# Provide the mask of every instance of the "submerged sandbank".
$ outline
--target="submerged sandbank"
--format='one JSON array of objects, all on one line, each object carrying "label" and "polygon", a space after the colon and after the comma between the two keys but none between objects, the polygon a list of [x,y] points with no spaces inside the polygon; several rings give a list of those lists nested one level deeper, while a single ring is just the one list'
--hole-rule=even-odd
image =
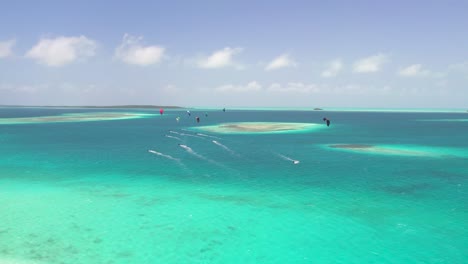
[{"label": "submerged sandbank", "polygon": [[129,119],[144,118],[154,116],[157,114],[138,113],[120,112],[93,112],[91,113],[77,113],[65,114],[54,116],[23,117],[15,118],[0,118],[0,124],[28,124],[45,123],[68,122],[78,122],[101,121],[118,120]]},{"label": "submerged sandbank", "polygon": [[464,149],[445,147],[419,146],[421,145],[385,145],[381,144],[377,145],[365,144],[334,144],[330,145],[326,145],[325,147],[331,149],[344,151],[348,151],[358,153],[382,155],[410,156],[419,157],[434,157],[438,158],[447,157],[459,157],[468,158],[468,151]]},{"label": "submerged sandbank", "polygon": [[240,122],[236,123],[224,123],[216,125],[210,126],[193,127],[192,129],[201,130],[209,132],[220,133],[248,134],[273,133],[290,133],[305,132],[314,130],[319,129],[325,127],[321,124],[309,123],[293,123],[271,122]]}]

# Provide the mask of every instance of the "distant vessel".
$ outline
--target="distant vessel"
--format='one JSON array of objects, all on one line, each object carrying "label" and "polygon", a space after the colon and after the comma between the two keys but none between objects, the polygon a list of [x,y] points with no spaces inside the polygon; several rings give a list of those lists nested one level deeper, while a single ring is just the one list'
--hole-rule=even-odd
[{"label": "distant vessel", "polygon": [[315,108],[312,110],[317,110],[315,111],[320,110],[324,110],[320,108]]}]

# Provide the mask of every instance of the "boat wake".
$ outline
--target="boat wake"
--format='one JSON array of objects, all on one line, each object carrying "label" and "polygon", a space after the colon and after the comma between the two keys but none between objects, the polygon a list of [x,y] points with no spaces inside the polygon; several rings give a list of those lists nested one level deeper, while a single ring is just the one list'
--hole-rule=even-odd
[{"label": "boat wake", "polygon": [[219,137],[208,135],[200,133],[198,133],[195,135],[206,137],[218,139],[221,139]]},{"label": "boat wake", "polygon": [[149,150],[147,151],[156,155],[164,157],[168,159],[180,162],[180,160],[169,155],[164,154],[156,151],[154,150]]},{"label": "boat wake", "polygon": [[299,164],[300,162],[299,160],[295,160],[291,158],[281,154],[277,154],[278,156],[285,160],[293,162],[293,164]]},{"label": "boat wake", "polygon": [[212,140],[213,143],[219,146],[227,151],[231,154],[236,156],[240,156],[232,150],[226,146],[215,140]]},{"label": "boat wake", "polygon": [[177,132],[175,131],[168,131],[171,133],[183,136],[187,136],[191,137],[202,138],[203,140],[203,137],[191,134]]},{"label": "boat wake", "polygon": [[166,137],[175,139],[181,141],[183,140],[178,137],[169,135],[166,135]]},{"label": "boat wake", "polygon": [[194,156],[198,158],[209,162],[215,164],[219,166],[223,166],[222,165],[216,162],[201,155],[196,152],[191,148],[186,145],[182,144],[179,144],[180,147],[184,149],[189,153]]}]

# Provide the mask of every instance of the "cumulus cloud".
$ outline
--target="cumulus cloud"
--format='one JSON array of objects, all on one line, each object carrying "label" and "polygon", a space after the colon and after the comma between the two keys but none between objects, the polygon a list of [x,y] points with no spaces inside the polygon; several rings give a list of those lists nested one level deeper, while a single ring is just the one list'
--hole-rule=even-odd
[{"label": "cumulus cloud", "polygon": [[233,66],[235,65],[233,61],[233,56],[241,52],[243,50],[240,48],[235,48],[225,47],[224,49],[216,51],[209,56],[198,61],[198,66],[202,68],[220,68],[229,66]]},{"label": "cumulus cloud", "polygon": [[327,69],[322,72],[321,76],[327,78],[334,77],[338,75],[338,73],[342,70],[343,66],[343,64],[340,59],[335,59],[329,63]]},{"label": "cumulus cloud", "polygon": [[288,54],[283,54],[272,60],[264,69],[268,71],[273,70],[288,67],[294,67],[297,65],[295,61],[294,60],[290,58]]},{"label": "cumulus cloud", "polygon": [[131,64],[143,66],[147,66],[153,64],[159,63],[163,58],[165,50],[163,47],[155,45],[151,46],[143,46],[142,43],[143,37],[135,37],[128,34],[125,34],[123,38],[122,43],[116,48],[115,53],[115,57],[121,60],[126,63]]},{"label": "cumulus cloud", "polygon": [[246,85],[235,85],[231,84],[225,85],[215,88],[215,91],[220,93],[231,92],[241,93],[248,92],[257,92],[261,90],[262,90],[262,86],[257,82],[255,81],[251,81],[253,82],[250,82]]},{"label": "cumulus cloud", "polygon": [[422,69],[422,65],[420,64],[414,64],[407,67],[403,68],[398,71],[398,74],[401,76],[408,77],[421,76],[428,75],[430,71]]},{"label": "cumulus cloud", "polygon": [[36,60],[40,63],[50,66],[62,66],[71,63],[80,58],[90,57],[95,56],[96,42],[84,36],[74,37],[65,37],[52,38],[43,38],[30,50],[26,54],[25,56]]},{"label": "cumulus cloud", "polygon": [[13,53],[12,49],[16,42],[16,40],[12,39],[11,40],[1,41],[0,42],[0,58],[3,58],[8,57],[13,55]]},{"label": "cumulus cloud", "polygon": [[381,70],[382,65],[388,61],[388,56],[384,54],[378,54],[373,56],[372,56],[361,59],[354,63],[354,67],[353,68],[354,72],[361,73],[368,73],[377,72]]}]

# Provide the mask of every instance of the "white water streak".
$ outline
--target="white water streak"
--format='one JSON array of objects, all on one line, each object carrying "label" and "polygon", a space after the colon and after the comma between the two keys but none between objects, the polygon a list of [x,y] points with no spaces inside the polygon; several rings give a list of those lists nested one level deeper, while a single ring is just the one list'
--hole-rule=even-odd
[{"label": "white water streak", "polygon": [[174,131],[169,131],[170,133],[177,134],[183,136],[188,136],[192,137],[201,138],[203,139],[203,137],[191,134],[182,133]]},{"label": "white water streak", "polygon": [[280,154],[277,153],[278,156],[285,160],[293,162],[294,164],[298,164],[300,162],[297,160],[295,160],[291,158],[284,155]]},{"label": "white water streak", "polygon": [[182,144],[179,144],[180,147],[184,149],[189,153],[195,156],[196,157],[209,162],[215,164],[219,166],[223,166],[223,165],[216,162],[201,155],[196,152],[191,148],[186,145]]},{"label": "white water streak", "polygon": [[215,140],[212,141],[212,142],[217,145],[224,149],[233,155],[237,156],[239,155],[232,150],[226,146],[219,142]]},{"label": "white water streak", "polygon": [[176,161],[180,161],[180,160],[169,155],[164,154],[156,151],[154,150],[148,150],[148,152],[155,154],[159,156],[166,157],[164,158],[170,159]]},{"label": "white water streak", "polygon": [[178,137],[173,136],[169,135],[166,135],[166,137],[175,139],[181,141],[183,140]]},{"label": "white water streak", "polygon": [[200,133],[195,134],[201,136],[205,137],[209,137],[210,138],[221,139],[219,137],[208,135]]}]

